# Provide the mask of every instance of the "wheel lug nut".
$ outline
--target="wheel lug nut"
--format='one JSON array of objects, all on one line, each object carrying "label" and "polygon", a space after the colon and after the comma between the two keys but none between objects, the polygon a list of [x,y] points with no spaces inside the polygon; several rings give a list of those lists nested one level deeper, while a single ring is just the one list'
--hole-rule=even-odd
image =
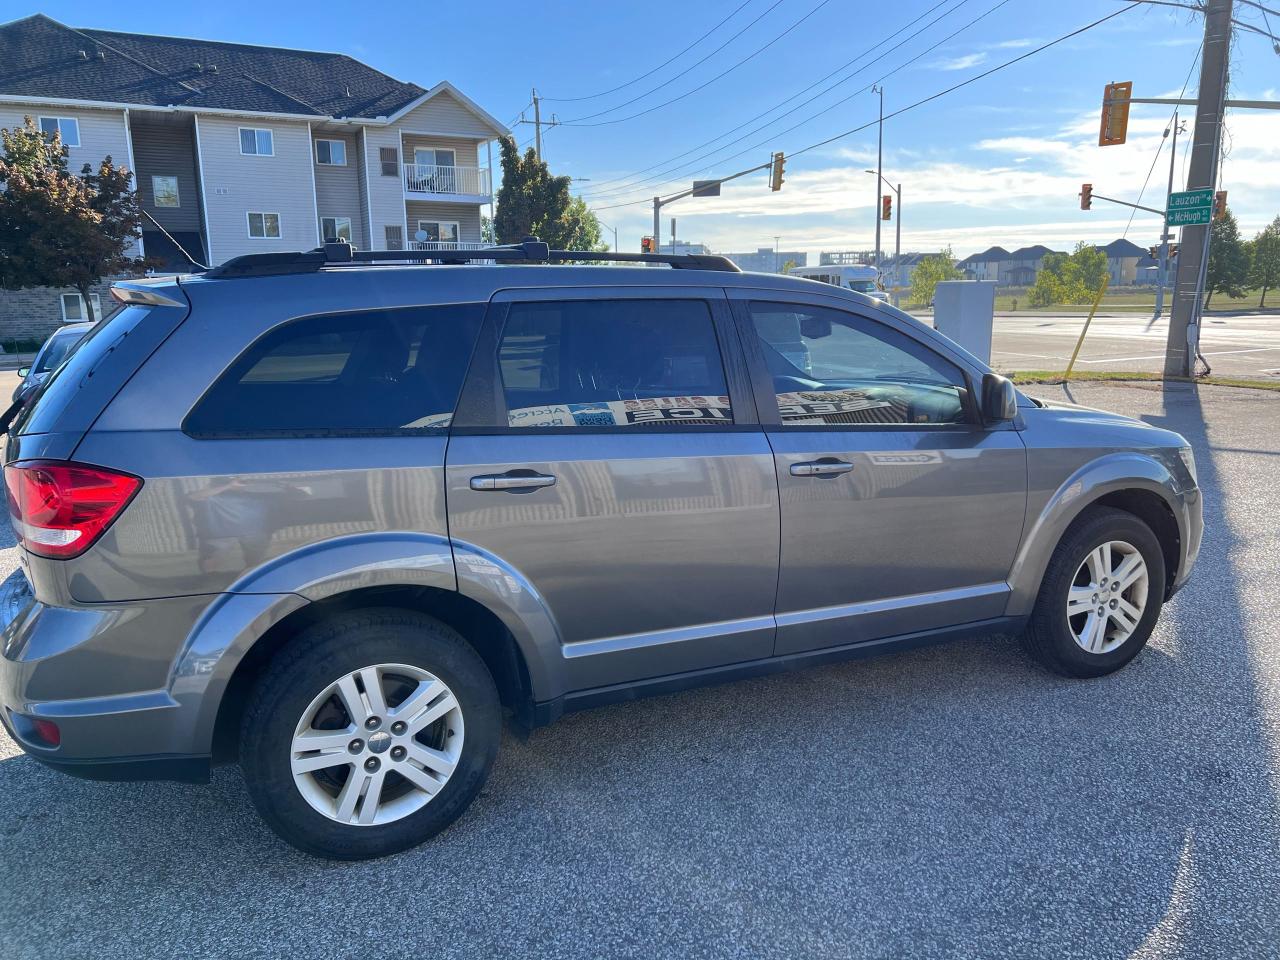
[{"label": "wheel lug nut", "polygon": [[407,753],[406,748],[399,746],[393,747],[390,753],[392,760],[401,761],[406,757]]},{"label": "wheel lug nut", "polygon": [[1114,591],[1118,591],[1120,588],[1119,582],[1113,582],[1110,588]]},{"label": "wheel lug nut", "polygon": [[374,772],[379,769],[380,763],[376,757],[370,757],[365,761],[364,766],[367,771]]},{"label": "wheel lug nut", "polygon": [[357,738],[351,741],[348,746],[349,753],[358,753],[364,748],[364,740]]},{"label": "wheel lug nut", "polygon": [[1118,602],[1116,599],[1112,599],[1108,605],[1113,609],[1118,608]]},{"label": "wheel lug nut", "polygon": [[397,735],[401,735],[405,733],[407,729],[407,723],[403,721],[397,721],[392,724],[390,729],[392,734]]},{"label": "wheel lug nut", "polygon": [[381,719],[376,716],[370,716],[365,722],[366,729],[371,730],[375,730],[379,728],[381,724]]}]

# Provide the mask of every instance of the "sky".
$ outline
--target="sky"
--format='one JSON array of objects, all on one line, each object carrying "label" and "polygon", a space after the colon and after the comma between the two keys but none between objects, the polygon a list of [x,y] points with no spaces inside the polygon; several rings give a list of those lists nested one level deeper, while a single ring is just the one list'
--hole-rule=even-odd
[{"label": "sky", "polygon": [[[1093,182],[1095,193],[1136,202],[1149,177],[1142,203],[1161,208],[1169,171],[1168,106],[1133,105],[1126,145],[1097,147],[1100,104],[1105,83],[1130,79],[1141,97],[1195,96],[1202,21],[1193,11],[1120,0],[899,0],[890,4],[839,0],[720,0],[698,3],[489,2],[468,4],[247,3],[183,4],[138,0],[126,5],[54,1],[13,15],[39,11],[70,25],[348,53],[401,80],[428,87],[446,78],[511,129],[522,145],[533,136],[532,88],[542,96],[543,119],[561,121],[544,132],[544,156],[554,173],[568,175],[622,249],[639,250],[640,236],[652,232],[652,197],[687,190],[693,178],[723,177],[768,161],[773,150],[789,154],[783,190],[772,193],[764,170],[724,185],[721,198],[685,198],[662,209],[664,243],[676,217],[678,238],[728,253],[770,247],[809,252],[872,249],[879,192],[875,177],[877,97],[867,87],[881,79],[887,116],[1109,14],[1119,14],[1095,28],[884,122],[883,171],[902,191],[902,250],[931,252],[949,245],[959,257],[997,243],[1009,248],[1035,243],[1068,250],[1077,242],[1104,243],[1125,235],[1143,247],[1158,242],[1160,218],[1097,200],[1089,212],[1079,210],[1080,183]],[[1247,238],[1280,214],[1280,111],[1232,111],[1228,114],[1221,184]],[[1232,50],[1231,98],[1280,100],[1280,56],[1263,36],[1239,30]],[[1280,19],[1238,1],[1236,18],[1280,36]],[[1187,134],[1179,140],[1174,188],[1185,184]],[[892,253],[895,223],[883,222],[882,246]],[[801,153],[806,147],[863,126],[862,130]]]}]

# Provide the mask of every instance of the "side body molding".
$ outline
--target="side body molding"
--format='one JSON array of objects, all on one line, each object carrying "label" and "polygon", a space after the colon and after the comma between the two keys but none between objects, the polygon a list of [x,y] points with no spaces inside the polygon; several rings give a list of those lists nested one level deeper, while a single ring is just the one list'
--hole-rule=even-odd
[{"label": "side body molding", "polygon": [[441,535],[405,532],[354,535],[316,543],[277,558],[247,573],[211,602],[191,631],[176,659],[168,684],[170,694],[180,707],[178,724],[188,725],[177,738],[209,750],[221,699],[238,664],[258,640],[274,625],[307,603],[352,590],[385,585],[419,585],[452,591],[458,588],[448,539]]},{"label": "side body molding", "polygon": [[1088,506],[1107,494],[1124,490],[1147,490],[1160,496],[1177,519],[1184,548],[1188,532],[1185,512],[1181,506],[1178,482],[1165,465],[1153,457],[1139,452],[1114,452],[1089,461],[1070,474],[1041,504],[1036,514],[1038,496],[1033,481],[1030,493],[1027,531],[1010,572],[1009,580],[1011,591],[1007,616],[1025,616],[1031,613],[1047,565],[1062,536],[1070,525]]}]

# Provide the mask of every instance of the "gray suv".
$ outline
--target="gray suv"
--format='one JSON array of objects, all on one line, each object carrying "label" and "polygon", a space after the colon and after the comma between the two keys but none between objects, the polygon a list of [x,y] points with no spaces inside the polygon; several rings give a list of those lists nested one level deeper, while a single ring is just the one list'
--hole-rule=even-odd
[{"label": "gray suv", "polygon": [[8,428],[4,475],[22,563],[0,595],[0,717],[27,753],[54,768],[89,778],[207,781],[213,763],[239,762],[258,812],[289,844],[318,855],[357,860],[419,844],[458,817],[477,795],[496,757],[504,713],[522,730],[598,704],[994,631],[1021,631],[1033,658],[1062,675],[1093,678],[1122,668],[1147,642],[1164,602],[1188,577],[1200,545],[1202,508],[1191,451],[1182,436],[1109,413],[1030,399],[942,335],[880,301],[813,281],[742,273],[720,257],[610,255],[645,264],[602,268],[533,241],[424,263],[417,252],[354,252],[342,243],[307,253],[244,256],[198,276],[117,285],[124,309],[99,324]]}]

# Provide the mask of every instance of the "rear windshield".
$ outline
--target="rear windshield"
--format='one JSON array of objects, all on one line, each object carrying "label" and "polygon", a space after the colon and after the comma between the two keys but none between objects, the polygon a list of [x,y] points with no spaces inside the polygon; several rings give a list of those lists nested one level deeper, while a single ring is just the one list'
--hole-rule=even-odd
[{"label": "rear windshield", "polygon": [[[62,366],[55,368],[50,376],[15,420],[13,432],[21,435],[53,432],[57,418],[102,360],[115,349],[149,312],[152,308],[134,305],[125,307],[95,324],[86,334]],[[76,343],[68,337],[68,344]]]},{"label": "rear windshield", "polygon": [[54,369],[63,362],[76,344],[84,337],[81,331],[55,333],[46,344],[33,369],[34,373],[46,373]]}]

